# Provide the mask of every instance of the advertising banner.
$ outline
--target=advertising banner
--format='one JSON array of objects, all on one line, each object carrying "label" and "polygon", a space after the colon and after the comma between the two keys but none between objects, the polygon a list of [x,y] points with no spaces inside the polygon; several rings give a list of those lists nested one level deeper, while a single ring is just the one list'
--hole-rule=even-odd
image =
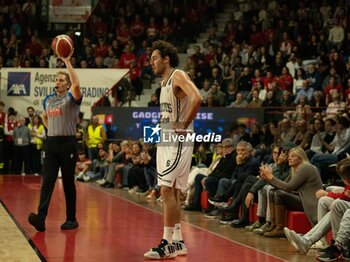
[{"label": "advertising banner", "polygon": [[[138,107],[129,108],[119,107],[115,108],[107,107],[93,107],[92,114],[98,116],[101,122],[106,127],[108,138],[113,140],[132,139],[139,139],[147,137],[147,131],[154,131],[149,129],[151,129],[159,124],[160,113],[158,107],[150,107],[146,108]],[[246,124],[248,129],[255,123],[264,123],[264,109],[236,108],[209,108],[201,107],[194,122],[194,130],[199,135],[213,134],[210,138],[209,136],[210,142],[214,142],[217,135],[221,136],[224,138],[229,137],[233,125],[238,122]]]},{"label": "advertising banner", "polygon": [[[0,100],[4,101],[6,108],[13,107],[22,115],[26,116],[26,108],[29,106],[33,106],[36,111],[42,111],[42,100],[48,95],[54,92],[56,73],[61,69],[46,69],[32,68],[28,69],[22,68],[2,68],[1,71]],[[91,111],[91,106],[102,96],[106,93],[108,89],[115,85],[119,81],[128,73],[129,69],[76,69],[79,79],[83,96],[81,110],[84,114],[85,119],[90,117]]]},{"label": "advertising banner", "polygon": [[89,17],[91,13],[92,7],[91,0],[50,0],[49,7],[49,23],[85,23]]}]

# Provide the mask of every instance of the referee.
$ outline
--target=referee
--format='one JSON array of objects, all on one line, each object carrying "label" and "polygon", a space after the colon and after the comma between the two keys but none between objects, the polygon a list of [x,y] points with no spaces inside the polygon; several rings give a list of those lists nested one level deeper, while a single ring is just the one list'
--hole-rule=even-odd
[{"label": "referee", "polygon": [[43,122],[48,131],[48,137],[44,144],[43,151],[43,179],[41,187],[40,202],[38,208],[38,214],[30,213],[27,221],[39,231],[45,231],[45,221],[48,211],[49,205],[59,170],[61,167],[66,204],[66,220],[61,226],[61,230],[70,230],[79,227],[76,217],[76,193],[74,173],[77,157],[77,148],[75,136],[77,119],[80,111],[80,107],[82,100],[82,96],[80,88],[79,80],[70,60],[74,50],[71,53],[67,58],[61,58],[65,64],[68,72],[61,71],[57,73],[55,85],[55,93],[49,95],[44,99],[43,104],[44,110],[42,116]]}]

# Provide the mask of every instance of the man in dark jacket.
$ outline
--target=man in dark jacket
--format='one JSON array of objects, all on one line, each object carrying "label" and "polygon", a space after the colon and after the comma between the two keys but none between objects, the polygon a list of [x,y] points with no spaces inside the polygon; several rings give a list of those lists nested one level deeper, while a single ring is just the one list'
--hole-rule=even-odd
[{"label": "man in dark jacket", "polygon": [[[242,141],[237,144],[237,154],[236,159],[237,165],[228,184],[226,179],[220,180],[219,185],[217,192],[217,198],[211,199],[210,203],[215,204],[215,202],[226,201],[233,196],[234,202],[238,202],[229,210],[232,211],[231,216],[225,218],[229,224],[231,222],[236,218],[237,218],[240,204],[238,197],[240,190],[246,179],[250,177],[256,177],[259,173],[259,169],[260,163],[256,158],[252,156],[253,149],[251,144],[245,141]],[[248,224],[249,222],[248,218],[249,212],[243,209],[242,220],[243,222],[240,224]]]},{"label": "man in dark jacket", "polygon": [[236,183],[245,180],[248,176],[252,175],[257,176],[259,168],[259,162],[256,158],[251,155],[253,150],[252,145],[248,142],[244,141],[240,141],[237,145],[237,150],[236,161],[237,165],[229,178],[221,178],[219,182],[215,196],[210,198],[210,202],[226,202],[233,194],[236,187]]},{"label": "man in dark jacket", "polygon": [[222,144],[224,151],[224,156],[220,160],[216,167],[208,177],[202,174],[199,174],[196,176],[194,185],[195,189],[193,198],[193,202],[184,208],[185,210],[190,211],[201,211],[200,200],[201,192],[206,189],[210,197],[215,195],[219,180],[222,178],[229,178],[236,166],[236,156],[235,156],[233,140],[229,138],[222,140]]}]

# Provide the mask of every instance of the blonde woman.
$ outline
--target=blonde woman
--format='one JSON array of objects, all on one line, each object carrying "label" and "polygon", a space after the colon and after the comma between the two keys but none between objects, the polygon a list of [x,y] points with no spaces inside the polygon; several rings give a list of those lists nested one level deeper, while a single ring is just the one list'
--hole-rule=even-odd
[{"label": "blonde woman", "polygon": [[288,156],[288,163],[291,169],[289,177],[284,181],[281,180],[273,176],[272,172],[272,168],[265,165],[261,166],[260,173],[261,178],[267,181],[277,189],[270,192],[270,204],[271,218],[271,222],[275,227],[272,231],[264,233],[264,236],[269,237],[284,237],[283,229],[285,222],[285,218],[286,210],[301,211],[305,211],[309,221],[314,226],[317,222],[317,205],[316,192],[320,189],[322,189],[322,183],[321,178],[316,167],[309,163],[309,161],[305,152],[302,148],[297,147],[290,150]]}]

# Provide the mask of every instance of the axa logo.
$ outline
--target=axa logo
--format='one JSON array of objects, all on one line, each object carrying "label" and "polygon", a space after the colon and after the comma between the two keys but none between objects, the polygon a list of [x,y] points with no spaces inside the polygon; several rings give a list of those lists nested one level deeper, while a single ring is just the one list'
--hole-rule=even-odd
[{"label": "axa logo", "polygon": [[8,74],[7,95],[10,96],[29,96],[30,94],[30,72],[9,72]]}]

